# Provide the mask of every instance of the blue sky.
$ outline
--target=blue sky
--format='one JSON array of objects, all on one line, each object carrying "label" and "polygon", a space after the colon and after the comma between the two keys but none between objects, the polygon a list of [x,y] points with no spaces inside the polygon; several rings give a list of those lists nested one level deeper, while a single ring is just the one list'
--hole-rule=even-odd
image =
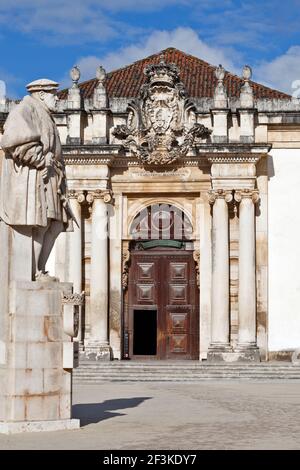
[{"label": "blue sky", "polygon": [[97,65],[102,64],[109,71],[171,46],[197,56],[213,64],[222,63],[226,69],[239,74],[245,62],[253,67],[253,79],[292,94],[292,83],[300,78],[300,0],[273,1],[207,0],[35,0],[0,0],[0,80],[6,81],[8,97],[19,97],[25,94],[25,85],[32,80],[42,77],[55,79],[65,86],[71,81],[68,77],[69,69],[75,64],[79,64],[83,80],[94,76]]}]

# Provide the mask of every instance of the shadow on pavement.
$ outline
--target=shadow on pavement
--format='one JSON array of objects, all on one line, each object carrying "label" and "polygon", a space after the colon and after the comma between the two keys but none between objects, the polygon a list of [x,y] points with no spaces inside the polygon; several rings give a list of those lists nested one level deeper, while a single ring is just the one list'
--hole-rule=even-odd
[{"label": "shadow on pavement", "polygon": [[80,419],[81,427],[92,423],[96,423],[100,421],[112,418],[118,416],[122,416],[127,414],[125,413],[114,413],[113,410],[118,410],[137,407],[138,406],[145,401],[150,399],[153,397],[136,397],[132,398],[122,398],[118,399],[106,400],[101,403],[91,403],[77,404],[72,406],[72,418]]}]

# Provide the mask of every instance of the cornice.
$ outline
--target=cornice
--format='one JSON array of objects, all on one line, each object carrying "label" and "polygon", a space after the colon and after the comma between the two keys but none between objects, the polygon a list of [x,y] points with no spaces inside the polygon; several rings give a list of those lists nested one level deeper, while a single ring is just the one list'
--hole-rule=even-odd
[{"label": "cornice", "polygon": [[106,144],[98,145],[88,144],[86,145],[63,145],[62,150],[65,164],[70,165],[98,165],[105,164],[111,166],[116,156],[120,155],[122,152],[122,146],[118,145],[110,145]]},{"label": "cornice", "polygon": [[264,154],[269,152],[272,148],[272,144],[263,142],[264,143],[242,143],[238,142],[218,143],[211,142],[209,143],[196,144],[196,148],[198,153],[202,154],[204,153],[209,154],[213,153],[214,154],[218,153],[221,154],[229,153],[234,154],[238,153],[241,154],[250,154],[257,153]]},{"label": "cornice", "polygon": [[[196,145],[194,155],[184,157],[173,164],[169,164],[167,168],[182,166],[186,167],[199,166],[206,166],[215,163],[257,163],[261,157],[267,155],[273,145],[266,143],[259,144],[255,143],[206,143]],[[102,144],[100,145],[87,144],[83,145],[62,145],[64,160],[67,165],[98,165],[105,164],[114,167],[132,167],[141,165],[137,157],[132,155],[128,148],[121,145],[116,145]],[[155,169],[159,171],[160,167],[156,165]],[[161,166],[162,170],[166,166]]]}]

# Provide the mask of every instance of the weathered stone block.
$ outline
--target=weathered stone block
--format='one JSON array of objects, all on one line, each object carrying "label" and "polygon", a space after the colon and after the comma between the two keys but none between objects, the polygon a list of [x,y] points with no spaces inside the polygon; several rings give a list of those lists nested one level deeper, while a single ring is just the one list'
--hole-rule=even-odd
[{"label": "weathered stone block", "polygon": [[21,421],[26,419],[26,400],[21,396],[15,396],[7,395],[4,397],[5,405],[5,420],[10,421]]},{"label": "weathered stone block", "polygon": [[43,420],[56,420],[59,416],[59,394],[52,395],[54,396],[45,394],[40,396],[31,396],[25,397],[26,409],[26,420],[32,421]]},{"label": "weathered stone block", "polygon": [[72,374],[70,370],[64,370],[62,376],[62,389],[61,387],[62,393],[67,393],[71,386],[72,380]]},{"label": "weathered stone block", "polygon": [[62,419],[66,419],[70,418],[71,400],[71,398],[70,393],[63,393],[65,394],[61,394],[59,398],[59,410],[60,418]]},{"label": "weathered stone block", "polygon": [[10,320],[10,341],[14,343],[17,342],[25,342],[29,336],[33,342],[39,342],[43,341],[45,336],[43,327],[44,321],[43,317],[34,317],[30,315],[11,315]]},{"label": "weathered stone block", "polygon": [[44,368],[51,367],[56,368],[62,366],[62,343],[56,342],[51,343],[29,343],[27,347],[27,367],[30,368]]},{"label": "weathered stone block", "polygon": [[66,369],[72,369],[74,365],[74,350],[73,343],[71,342],[64,342],[63,345],[63,368]]},{"label": "weathered stone block", "polygon": [[51,315],[53,316],[44,316],[44,332],[46,340],[50,342],[54,342],[61,341],[63,336],[64,336],[62,324],[62,320],[61,316]]},{"label": "weathered stone block", "polygon": [[26,342],[22,342],[14,343],[11,342],[7,344],[7,363],[11,367],[19,368],[23,368],[26,369],[27,367],[27,346]]},{"label": "weathered stone block", "polygon": [[14,392],[17,396],[39,394],[43,388],[43,373],[42,369],[36,369],[13,369],[10,371],[9,378],[10,383],[9,385],[10,389],[14,388]]},{"label": "weathered stone block", "polygon": [[[12,282],[9,306],[10,313],[18,315],[23,315],[25,314],[33,316],[44,316],[53,315],[54,312],[59,313],[61,309],[61,291],[57,285],[57,290],[49,283],[35,282]],[[57,283],[50,283],[53,284]]]},{"label": "weathered stone block", "polygon": [[60,368],[55,369],[55,368],[47,368],[43,369],[43,391],[45,394],[48,393],[57,393],[62,389],[64,384],[63,377],[63,370],[62,372]]}]

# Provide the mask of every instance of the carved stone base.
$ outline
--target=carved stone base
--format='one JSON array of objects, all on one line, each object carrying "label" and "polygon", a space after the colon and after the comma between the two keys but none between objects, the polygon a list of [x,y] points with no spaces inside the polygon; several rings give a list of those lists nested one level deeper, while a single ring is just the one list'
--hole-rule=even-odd
[{"label": "carved stone base", "polygon": [[239,359],[237,360],[244,362],[260,362],[260,355],[259,348],[255,345],[257,344],[252,344],[248,345],[238,344],[236,348],[235,349],[235,353],[239,355]]},{"label": "carved stone base", "polygon": [[79,355],[82,360],[99,361],[110,361],[112,358],[112,352],[111,347],[107,344],[92,343],[88,343],[85,347],[83,352]]},{"label": "carved stone base", "polygon": [[47,432],[52,431],[65,430],[80,429],[80,419],[66,419],[64,420],[36,421],[30,421],[8,422],[0,422],[0,433],[7,434],[13,434],[27,432],[38,432],[45,431]]},{"label": "carved stone base", "polygon": [[211,344],[208,351],[207,357],[207,361],[210,362],[221,362],[225,360],[224,357],[229,354],[232,354],[232,348],[227,344]]},{"label": "carved stone base", "polygon": [[233,350],[222,351],[214,349],[209,350],[207,357],[207,361],[211,363],[228,362],[226,363],[239,362],[260,362],[260,355],[258,347],[252,348],[238,348],[233,351]]}]

